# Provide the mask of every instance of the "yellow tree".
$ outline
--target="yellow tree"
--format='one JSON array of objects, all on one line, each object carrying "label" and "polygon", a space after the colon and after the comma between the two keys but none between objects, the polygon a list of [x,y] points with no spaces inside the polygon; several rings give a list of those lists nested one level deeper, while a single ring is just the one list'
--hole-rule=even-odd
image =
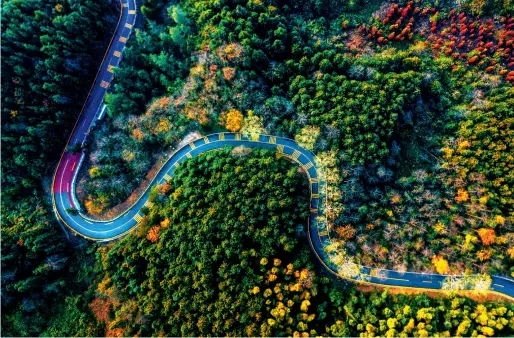
[{"label": "yellow tree", "polygon": [[236,132],[240,130],[242,125],[243,117],[242,113],[239,111],[235,109],[230,109],[227,114],[226,117],[226,129],[233,132]]},{"label": "yellow tree", "polygon": [[298,144],[304,148],[312,151],[317,141],[320,134],[320,128],[316,126],[305,126],[305,127],[301,129],[299,133],[295,136],[295,140]]},{"label": "yellow tree", "polygon": [[435,267],[437,272],[440,274],[446,274],[450,272],[448,262],[442,257],[443,256],[437,255],[433,257],[432,262]]},{"label": "yellow tree", "polygon": [[242,134],[249,135],[261,134],[265,133],[265,130],[263,125],[263,121],[262,117],[253,114],[253,111],[249,110],[248,113],[247,117],[245,117],[242,123],[241,132]]}]

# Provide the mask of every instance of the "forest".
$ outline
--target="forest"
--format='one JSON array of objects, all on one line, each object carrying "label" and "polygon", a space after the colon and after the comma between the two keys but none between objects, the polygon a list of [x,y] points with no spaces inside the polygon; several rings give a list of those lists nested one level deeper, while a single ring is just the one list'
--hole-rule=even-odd
[{"label": "forest", "polygon": [[[77,196],[90,218],[111,218],[157,170],[187,136],[226,131],[248,134],[263,133],[292,138],[323,161],[328,201],[328,230],[335,245],[358,264],[375,268],[453,274],[481,273],[514,278],[514,3],[509,0],[418,1],[342,0],[248,0],[190,1],[145,0],[138,3],[138,21],[105,99],[108,115],[93,129],[84,150],[87,155],[77,181]],[[142,226],[124,238],[108,244],[93,243],[63,231],[49,203],[52,175],[93,80],[118,20],[119,2],[83,0],[41,1],[6,0],[2,4],[2,100],[1,299],[3,336],[378,336],[514,336],[514,304],[502,301],[479,301],[456,294],[402,294],[389,290],[367,291],[329,275],[316,261],[307,239],[309,186],[301,168],[270,151],[242,148],[227,148],[190,159],[176,170],[172,181],[151,191],[152,208],[145,208]]]},{"label": "forest", "polygon": [[[169,5],[164,1],[152,1],[141,7],[145,21],[135,40],[131,40],[124,63],[118,72],[113,90],[105,97],[110,118],[98,128],[88,150],[90,155],[79,178],[78,195],[90,214],[103,218],[110,215],[174,149],[182,138],[192,132],[208,133],[226,130],[247,133],[265,133],[292,138],[318,156],[337,159],[329,176],[331,205],[329,231],[359,264],[403,271],[438,271],[432,257],[437,256],[450,266],[442,273],[478,273],[508,275],[514,274],[513,189],[512,125],[514,100],[512,85],[514,77],[514,21],[511,2],[466,3],[457,12],[452,6],[409,2],[397,4],[370,2],[343,5],[336,1],[276,4],[258,1],[213,3],[209,1]],[[328,15],[325,8],[338,8]]]},{"label": "forest", "polygon": [[313,336],[320,335],[341,336],[406,335],[410,336],[445,335],[502,335],[514,331],[514,305],[493,303],[482,305],[465,298],[431,299],[426,296],[411,297],[390,295],[386,292],[367,295],[357,293],[319,272],[305,240],[305,223],[307,206],[306,181],[294,166],[283,158],[277,160],[274,152],[259,150],[244,151],[229,148],[193,158],[177,169],[172,182],[156,187],[151,198],[155,205],[149,210],[138,233],[97,252],[97,272],[101,278],[90,306],[98,319],[102,318],[108,334],[118,336],[201,336],[205,335],[266,336]]},{"label": "forest", "polygon": [[47,326],[52,314],[58,311],[67,296],[84,291],[91,280],[79,271],[91,260],[85,247],[75,248],[68,241],[56,220],[49,201],[51,175],[95,75],[105,49],[118,19],[116,3],[91,1],[6,1],[2,2],[1,90],[2,98],[1,119],[2,187],[1,210],[1,280],[2,336],[33,336],[41,334]]}]

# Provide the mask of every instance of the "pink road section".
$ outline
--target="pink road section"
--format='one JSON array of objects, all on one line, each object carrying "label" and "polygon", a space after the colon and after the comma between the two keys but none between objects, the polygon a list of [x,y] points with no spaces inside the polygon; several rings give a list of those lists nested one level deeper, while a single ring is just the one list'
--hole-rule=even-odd
[{"label": "pink road section", "polygon": [[78,169],[78,165],[82,154],[78,153],[74,154],[69,152],[65,152],[60,163],[56,176],[53,188],[53,193],[67,193],[69,197],[69,201],[75,209],[76,207],[73,202],[71,194],[71,185],[75,171]]}]

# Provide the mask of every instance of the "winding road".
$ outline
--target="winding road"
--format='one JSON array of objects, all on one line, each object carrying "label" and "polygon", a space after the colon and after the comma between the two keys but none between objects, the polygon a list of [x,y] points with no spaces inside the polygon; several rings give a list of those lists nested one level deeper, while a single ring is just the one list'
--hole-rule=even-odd
[{"label": "winding road", "polygon": [[[53,178],[52,197],[54,210],[59,220],[75,233],[94,241],[108,241],[120,238],[136,228],[144,216],[141,209],[145,207],[150,208],[153,204],[149,199],[149,191],[154,186],[171,180],[175,169],[185,160],[208,151],[225,147],[246,146],[272,149],[300,165],[308,176],[311,195],[308,234],[310,244],[316,256],[324,267],[335,276],[359,283],[433,291],[441,290],[446,277],[445,275],[375,269],[362,266],[355,266],[355,273],[343,273],[342,269],[332,262],[325,249],[331,242],[327,231],[319,221],[325,202],[323,198],[323,182],[315,161],[315,155],[289,139],[267,135],[254,135],[247,137],[237,133],[222,133],[205,136],[190,143],[177,150],[163,166],[150,185],[133,206],[116,218],[106,221],[93,220],[80,212],[80,207],[75,196],[75,178],[86,154],[68,152],[69,147],[85,143],[92,126],[104,115],[105,107],[102,102],[112,80],[114,68],[118,66],[126,43],[130,37],[135,22],[137,10],[135,0],[120,0],[121,10],[117,27],[79,117],[71,134],[66,147],[62,154]],[[514,280],[499,276],[492,276],[492,282],[488,292],[499,294],[514,302]]]}]

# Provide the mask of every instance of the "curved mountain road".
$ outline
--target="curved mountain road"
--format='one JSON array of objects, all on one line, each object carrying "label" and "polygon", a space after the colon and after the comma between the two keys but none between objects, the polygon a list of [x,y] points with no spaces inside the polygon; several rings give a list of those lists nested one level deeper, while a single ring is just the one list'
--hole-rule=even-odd
[{"label": "curved mountain road", "polygon": [[[441,289],[446,276],[442,275],[411,272],[402,272],[357,266],[355,274],[341,274],[341,268],[334,265],[327,255],[325,248],[330,242],[327,232],[320,229],[317,219],[321,215],[324,204],[322,188],[314,154],[302,148],[292,140],[268,135],[253,135],[249,138],[237,133],[223,133],[209,135],[194,141],[176,151],[170,159],[163,166],[147,190],[130,209],[109,221],[94,220],[79,212],[80,208],[74,194],[74,180],[84,157],[84,153],[73,153],[67,150],[69,146],[85,143],[91,127],[104,113],[103,98],[113,78],[113,69],[118,66],[124,47],[132,32],[137,10],[135,0],[120,0],[121,11],[117,27],[79,117],[61,157],[54,176],[52,191],[52,198],[54,210],[59,220],[75,233],[94,241],[109,241],[123,236],[135,229],[144,216],[140,210],[144,207],[151,207],[152,203],[148,199],[150,188],[157,184],[161,184],[172,179],[173,171],[184,161],[203,152],[228,146],[243,146],[273,149],[302,166],[308,177],[311,191],[310,210],[308,232],[310,245],[320,262],[333,275],[360,283],[384,286],[410,288],[433,291]],[[489,292],[501,294],[514,302],[514,280],[499,276],[493,276]]]}]

